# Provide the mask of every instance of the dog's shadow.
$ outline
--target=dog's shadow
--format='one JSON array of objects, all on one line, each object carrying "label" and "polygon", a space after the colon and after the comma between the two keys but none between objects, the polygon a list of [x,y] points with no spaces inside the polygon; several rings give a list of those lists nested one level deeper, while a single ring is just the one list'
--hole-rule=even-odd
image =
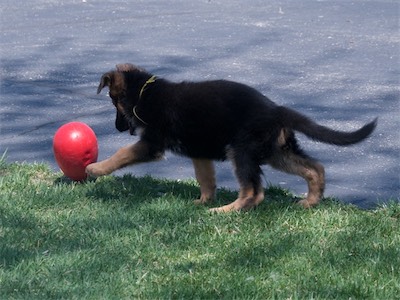
[{"label": "dog's shadow", "polygon": [[93,179],[88,179],[92,186],[87,192],[87,196],[99,201],[107,203],[119,203],[130,206],[136,206],[146,202],[153,201],[167,195],[179,199],[194,199],[199,196],[199,189],[195,182],[196,181],[185,181],[185,182],[154,178],[149,176],[137,177],[128,174],[121,177],[113,176],[108,176],[103,178]]},{"label": "dog's shadow", "polygon": [[[113,176],[108,176],[96,179],[91,178],[85,181],[91,185],[87,192],[86,196],[92,198],[97,201],[101,201],[107,203],[120,203],[121,205],[134,206],[136,207],[141,204],[149,203],[167,195],[167,196],[190,203],[201,196],[198,184],[194,179],[185,181],[161,179],[148,176],[140,177],[136,177],[127,173],[121,177]],[[288,207],[300,199],[292,195],[289,191],[274,186],[270,186],[265,189],[265,201],[258,207],[261,208],[270,204]],[[238,195],[238,191],[234,191],[222,188],[218,188],[216,194],[216,199],[210,203],[204,205],[208,208],[220,206],[230,203],[236,199]],[[68,182],[68,179],[61,179],[60,181]]]}]

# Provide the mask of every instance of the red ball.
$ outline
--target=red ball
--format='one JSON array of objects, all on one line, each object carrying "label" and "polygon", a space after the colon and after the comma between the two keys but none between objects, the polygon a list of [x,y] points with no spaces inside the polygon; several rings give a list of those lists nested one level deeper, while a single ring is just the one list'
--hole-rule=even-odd
[{"label": "red ball", "polygon": [[86,166],[97,161],[98,153],[98,147],[96,135],[90,127],[84,123],[80,122],[70,122],[60,127],[56,132],[53,139],[53,149],[56,161],[64,174],[71,179],[77,181],[81,181],[87,178],[87,175],[85,171]]}]

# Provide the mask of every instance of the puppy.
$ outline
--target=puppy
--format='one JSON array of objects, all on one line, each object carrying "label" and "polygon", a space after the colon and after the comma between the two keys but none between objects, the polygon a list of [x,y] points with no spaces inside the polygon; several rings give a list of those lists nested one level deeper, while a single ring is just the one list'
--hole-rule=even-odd
[{"label": "puppy", "polygon": [[212,209],[212,211],[223,212],[245,210],[255,207],[265,198],[260,176],[262,172],[260,165],[267,164],[279,170],[304,177],[308,185],[308,196],[299,202],[305,209],[318,204],[323,195],[325,183],[323,166],[301,150],[295,136],[295,132],[301,132],[313,140],[341,146],[355,144],[367,138],[376,127],[377,119],[352,132],[336,131],[320,125],[303,115],[289,108],[277,105],[255,89],[240,83],[222,80],[198,82],[187,82],[175,83],[156,77],[142,69],[130,64],[117,65],[116,70],[104,74],[101,78],[97,93],[108,87],[110,96],[117,111],[115,125],[120,132],[129,130],[132,135],[140,128],[140,138],[137,143],[122,148],[106,160],[88,165],[85,172],[95,177],[109,174],[116,170],[133,164],[157,160],[161,158],[166,150],[192,158],[196,178],[200,186],[201,197],[195,203],[208,203],[214,198],[216,187],[213,160],[223,160],[228,159],[232,162],[240,187],[238,198],[230,204]]}]

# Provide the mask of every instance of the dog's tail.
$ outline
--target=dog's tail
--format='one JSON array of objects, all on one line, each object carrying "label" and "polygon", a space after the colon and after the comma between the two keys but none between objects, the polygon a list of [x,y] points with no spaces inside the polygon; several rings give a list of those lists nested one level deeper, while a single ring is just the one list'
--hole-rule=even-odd
[{"label": "dog's tail", "polygon": [[280,106],[278,109],[278,115],[287,127],[304,134],[312,139],[322,142],[341,146],[354,144],[360,142],[368,137],[374,130],[377,124],[377,118],[355,131],[351,132],[337,131],[316,123],[307,117],[287,107]]}]

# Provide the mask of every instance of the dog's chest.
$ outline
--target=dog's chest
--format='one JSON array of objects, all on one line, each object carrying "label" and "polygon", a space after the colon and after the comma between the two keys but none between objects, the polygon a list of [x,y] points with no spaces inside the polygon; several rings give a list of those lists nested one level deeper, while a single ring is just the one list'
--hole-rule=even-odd
[{"label": "dog's chest", "polygon": [[189,155],[187,147],[184,144],[181,139],[177,139],[168,139],[167,142],[167,149],[175,153],[183,155]]}]

